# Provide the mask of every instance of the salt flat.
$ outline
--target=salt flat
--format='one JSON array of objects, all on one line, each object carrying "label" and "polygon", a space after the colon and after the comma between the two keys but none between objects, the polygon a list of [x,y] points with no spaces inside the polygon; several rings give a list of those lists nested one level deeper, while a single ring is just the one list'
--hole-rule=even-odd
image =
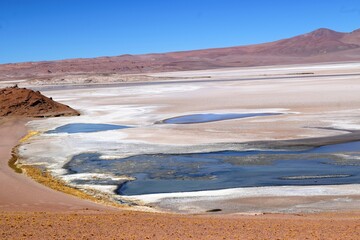
[{"label": "salt flat", "polygon": [[[154,76],[172,76],[171,83],[165,80],[154,84],[121,85],[97,88],[75,89],[62,89],[43,92],[54,99],[69,105],[83,113],[80,117],[35,120],[28,123],[29,128],[41,132],[19,148],[23,161],[29,164],[43,164],[57,177],[67,180],[63,167],[74,155],[86,152],[97,152],[102,154],[102,158],[110,160],[116,158],[145,154],[203,152],[235,149],[241,150],[247,147],[235,144],[255,141],[273,141],[335,136],[360,129],[360,86],[359,63],[343,63],[337,64],[286,66],[228,69],[152,74]],[[341,201],[338,194],[318,194],[325,186],[316,186],[307,191],[307,198],[296,194],[287,197],[289,201],[286,207],[306,204],[320,210],[323,206],[324,210],[354,209],[358,205],[357,200],[360,193],[355,190],[359,185],[346,186],[330,186],[334,193],[342,188]],[[203,113],[263,113],[261,112],[282,113],[278,115],[229,120],[197,124],[178,125],[174,124],[154,124],[158,121],[178,116]],[[133,128],[101,132],[69,134],[47,134],[43,132],[70,123],[100,123],[125,125]],[[80,187],[93,188],[110,193],[118,186],[86,186]],[[269,200],[268,206],[262,207],[267,211],[275,211],[283,208]],[[207,202],[208,206],[213,206],[212,192],[202,203]],[[185,201],[192,195],[183,193],[180,201],[170,201],[171,203]],[[260,193],[247,195],[247,199],[255,197],[269,198]],[[273,187],[274,197],[282,197],[282,192]],[[209,80],[192,81],[200,76],[210,76]],[[256,207],[235,209],[245,211],[254,211]],[[242,205],[241,195],[236,201],[236,205]],[[227,204],[233,208],[234,204],[230,204],[222,199],[222,206]],[[192,77],[192,80],[180,81],[183,77]],[[206,205],[198,211],[207,209]],[[139,197],[145,202],[147,198]],[[258,204],[266,204],[260,200]],[[302,206],[301,210],[308,209]],[[292,199],[297,196],[297,200]]]}]

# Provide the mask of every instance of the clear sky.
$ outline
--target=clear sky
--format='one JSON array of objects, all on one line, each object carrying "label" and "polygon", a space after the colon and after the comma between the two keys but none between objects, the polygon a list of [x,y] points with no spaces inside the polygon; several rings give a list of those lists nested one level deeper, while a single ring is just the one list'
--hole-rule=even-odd
[{"label": "clear sky", "polygon": [[308,32],[323,27],[345,32],[360,28],[360,0],[202,0],[0,0],[0,63],[47,60],[85,57],[108,56],[187,50],[242,45],[272,41]]}]

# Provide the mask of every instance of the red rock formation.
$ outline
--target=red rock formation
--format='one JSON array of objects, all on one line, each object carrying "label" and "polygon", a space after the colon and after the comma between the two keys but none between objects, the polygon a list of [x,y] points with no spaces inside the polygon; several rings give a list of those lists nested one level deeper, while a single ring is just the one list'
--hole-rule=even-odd
[{"label": "red rock formation", "polygon": [[20,116],[33,117],[47,117],[70,116],[74,116],[81,115],[77,111],[67,106],[57,102],[43,95],[39,92],[32,91],[32,90],[23,88],[19,88],[17,86],[13,87],[0,89],[0,117]]}]

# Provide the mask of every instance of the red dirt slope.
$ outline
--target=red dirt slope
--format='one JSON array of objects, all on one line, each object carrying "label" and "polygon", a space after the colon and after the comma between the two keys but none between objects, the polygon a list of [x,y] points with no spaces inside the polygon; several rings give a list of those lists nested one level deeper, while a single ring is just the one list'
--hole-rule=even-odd
[{"label": "red dirt slope", "polygon": [[39,92],[32,91],[32,90],[23,88],[19,88],[16,86],[14,87],[0,89],[0,117],[15,116],[38,117],[49,117],[68,116],[81,115],[77,111],[67,106],[60,103],[56,102],[50,98],[46,97]]}]

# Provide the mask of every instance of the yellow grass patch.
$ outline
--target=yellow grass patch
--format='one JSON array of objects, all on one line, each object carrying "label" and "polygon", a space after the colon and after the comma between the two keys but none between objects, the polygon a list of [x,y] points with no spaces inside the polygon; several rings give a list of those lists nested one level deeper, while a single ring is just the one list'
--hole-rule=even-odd
[{"label": "yellow grass patch", "polygon": [[18,164],[17,161],[18,160],[17,155],[15,152],[15,150],[13,150],[12,153],[12,155],[9,161],[8,162],[8,166],[13,169],[16,173],[21,173],[23,172],[21,168]]},{"label": "yellow grass patch", "polygon": [[26,136],[24,136],[21,140],[20,138],[20,143],[23,143],[27,141],[32,137],[39,134],[41,132],[37,131],[29,131]]}]

